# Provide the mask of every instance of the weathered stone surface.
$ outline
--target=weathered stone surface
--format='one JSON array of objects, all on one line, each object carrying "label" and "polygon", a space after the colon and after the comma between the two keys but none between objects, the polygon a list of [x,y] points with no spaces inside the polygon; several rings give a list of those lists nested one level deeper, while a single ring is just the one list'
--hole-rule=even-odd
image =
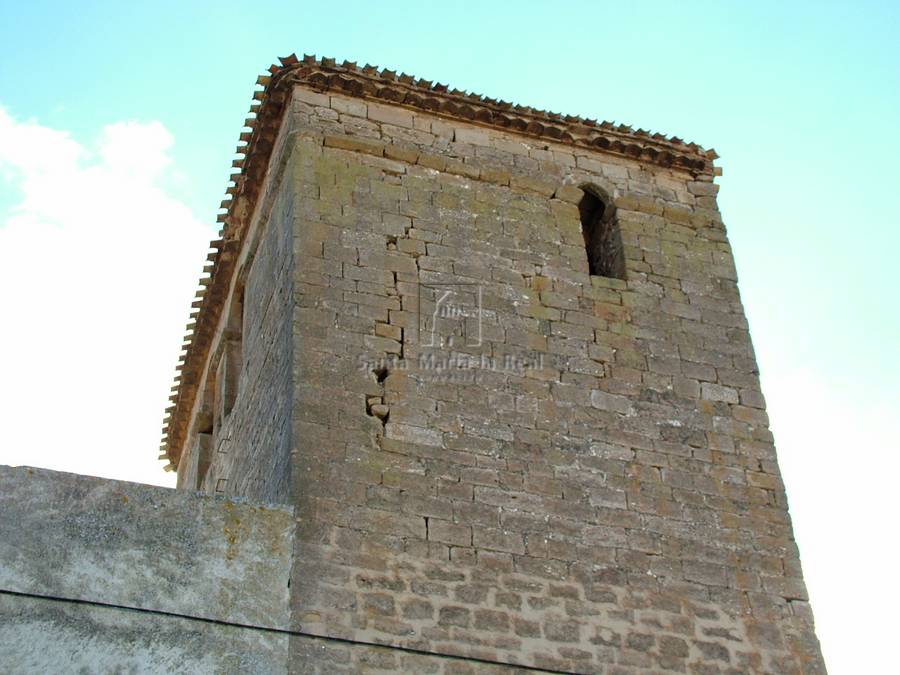
[{"label": "weathered stone surface", "polygon": [[210,675],[226,673],[256,675],[281,675],[286,672],[289,645],[287,635],[262,632],[251,628],[213,624],[175,617],[100,606],[72,605],[48,599],[19,597],[0,594],[0,669],[7,673],[42,675],[61,672],[92,674],[123,673]]},{"label": "weathered stone surface", "polygon": [[292,509],[237,502],[181,491],[25,467],[0,467],[0,588],[18,592],[83,599],[250,624],[282,627],[286,626],[287,568],[292,550]]},{"label": "weathered stone surface", "polygon": [[284,672],[288,637],[269,629],[285,630],[290,622],[288,582],[294,535],[293,511],[290,507],[253,504],[190,492],[24,467],[0,467],[0,641],[0,672],[131,672]]}]

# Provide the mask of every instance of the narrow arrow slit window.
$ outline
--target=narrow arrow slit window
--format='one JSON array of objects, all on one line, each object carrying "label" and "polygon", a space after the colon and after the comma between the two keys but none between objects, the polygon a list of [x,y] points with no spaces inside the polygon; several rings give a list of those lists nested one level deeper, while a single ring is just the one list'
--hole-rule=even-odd
[{"label": "narrow arrow slit window", "polygon": [[593,185],[585,185],[581,187],[584,195],[578,204],[590,275],[608,277],[625,280],[624,254],[620,231],[614,206],[611,200],[603,190]]}]

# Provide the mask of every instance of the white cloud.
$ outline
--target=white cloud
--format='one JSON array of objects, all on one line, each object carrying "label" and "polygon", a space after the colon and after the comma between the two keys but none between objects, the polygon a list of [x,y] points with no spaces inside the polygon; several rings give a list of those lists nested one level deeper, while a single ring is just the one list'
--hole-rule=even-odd
[{"label": "white cloud", "polygon": [[830,672],[883,672],[884,654],[880,648],[892,640],[894,607],[900,604],[900,592],[891,581],[899,547],[894,536],[896,508],[896,477],[900,468],[900,430],[897,420],[900,398],[892,383],[886,383],[882,391],[866,390],[854,383],[855,373],[814,371],[794,366],[772,357],[783,364],[763,380],[791,510],[818,633]]},{"label": "white cloud", "polygon": [[0,189],[21,197],[7,213],[0,212],[0,354],[0,416],[3,426],[0,463],[30,465],[145,482],[172,484],[172,476],[162,472],[157,459],[161,422],[191,301],[213,231],[159,185],[172,169],[169,152],[175,140],[161,123],[119,122],[106,126],[92,145],[80,144],[66,132],[15,119],[0,106]]}]

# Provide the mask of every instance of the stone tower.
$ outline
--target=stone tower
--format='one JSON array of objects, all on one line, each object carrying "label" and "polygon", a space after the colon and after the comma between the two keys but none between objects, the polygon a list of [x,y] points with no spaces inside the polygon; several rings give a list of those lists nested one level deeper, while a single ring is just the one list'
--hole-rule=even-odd
[{"label": "stone tower", "polygon": [[797,673],[824,673],[729,245],[716,202],[714,152],[659,134],[516,106],[367,66],[291,56],[261,78],[221,221],[224,226],[198,297],[162,446],[181,487],[294,506],[296,528],[291,580],[291,672],[348,672]]}]

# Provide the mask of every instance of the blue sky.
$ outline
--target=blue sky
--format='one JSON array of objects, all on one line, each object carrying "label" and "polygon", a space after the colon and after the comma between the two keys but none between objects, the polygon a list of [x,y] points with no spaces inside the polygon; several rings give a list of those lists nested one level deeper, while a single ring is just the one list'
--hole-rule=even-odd
[{"label": "blue sky", "polygon": [[[82,159],[31,174],[21,155],[0,156],[0,243],[28,274],[15,298],[44,283],[28,303],[7,302],[9,326],[52,311],[65,281],[47,259],[66,265],[65,249],[90,241],[99,266],[113,257],[122,264],[80,292],[96,301],[57,334],[68,340],[74,331],[88,351],[124,333],[132,347],[112,356],[98,349],[96,358],[121,364],[95,393],[105,401],[113,388],[158,421],[158,390],[146,399],[129,389],[145,382],[128,365],[145,358],[155,372],[174,364],[179,335],[157,331],[135,314],[106,325],[128,296],[103,295],[104,285],[137,283],[145,294],[184,318],[205,251],[199,241],[208,240],[256,77],[279,55],[307,52],[384,66],[522,104],[622,122],[695,141],[721,154],[720,203],[732,242],[821,638],[832,673],[874,672],[887,663],[891,624],[881,607],[899,602],[896,590],[885,590],[896,551],[892,476],[898,471],[899,340],[897,255],[900,244],[900,134],[900,5],[893,3],[564,3],[355,3],[338,3],[106,3],[8,3],[0,12],[0,104],[11,140],[35,137],[57,158],[61,142]],[[128,423],[125,410],[121,429],[98,420],[89,438],[69,437],[68,447],[29,463],[103,474],[87,457],[100,436],[118,446],[122,478],[160,481],[155,462],[127,471],[129,456],[155,456],[156,435]],[[62,215],[28,211],[38,199],[54,201],[52,186],[34,187],[41,175],[76,176],[85,190],[65,195],[67,200],[105,199],[99,176],[118,176],[125,165],[130,179],[116,194],[134,196],[118,213],[108,208],[94,239],[82,236]],[[25,450],[39,452],[40,439],[11,417],[13,432],[0,462],[19,463]],[[154,205],[172,215],[164,226],[145,212]],[[190,273],[162,277],[184,257]],[[39,341],[23,339],[5,346],[34,350]],[[33,224],[42,217],[55,223],[35,236]],[[129,280],[129,265],[139,265],[143,282]],[[134,165],[146,147],[153,165]],[[50,377],[33,396],[47,396]],[[48,340],[41,355],[60,348]],[[133,262],[139,248],[149,260]]]}]

